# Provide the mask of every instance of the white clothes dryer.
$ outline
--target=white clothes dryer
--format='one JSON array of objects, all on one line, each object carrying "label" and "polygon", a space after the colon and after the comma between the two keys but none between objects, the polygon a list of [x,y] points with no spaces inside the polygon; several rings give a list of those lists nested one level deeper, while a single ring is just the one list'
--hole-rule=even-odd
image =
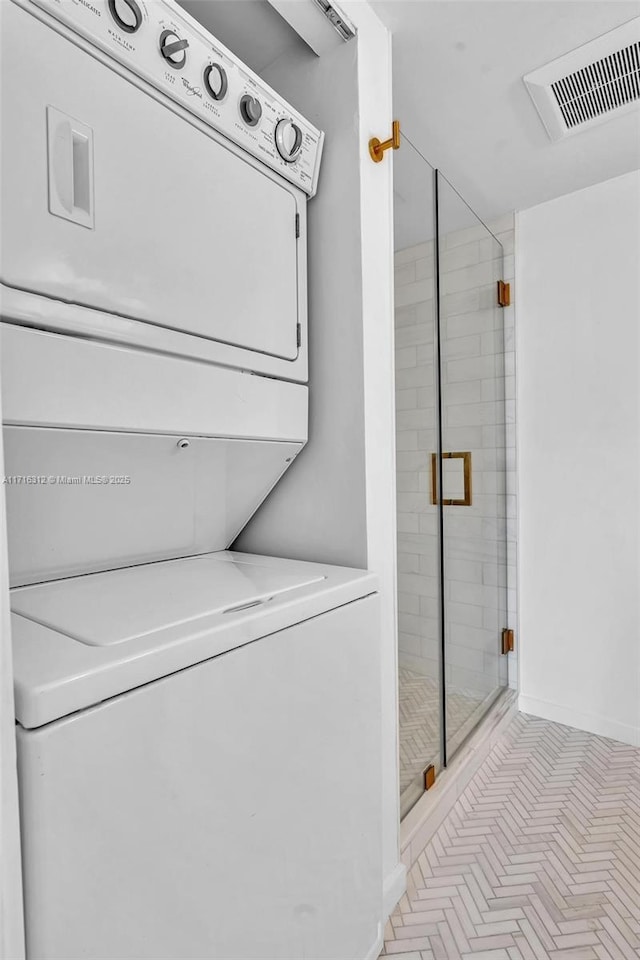
[{"label": "white clothes dryer", "polygon": [[16,0],[1,5],[3,75],[9,80],[2,84],[2,259],[0,266],[5,320],[187,356],[301,382],[307,379],[306,247],[306,196],[315,193],[324,136],[171,0],[79,2],[75,0]]}]

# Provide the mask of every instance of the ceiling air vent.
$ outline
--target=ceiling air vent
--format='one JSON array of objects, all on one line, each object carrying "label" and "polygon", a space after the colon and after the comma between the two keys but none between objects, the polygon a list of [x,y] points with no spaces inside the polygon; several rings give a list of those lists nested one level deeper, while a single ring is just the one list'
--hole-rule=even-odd
[{"label": "ceiling air vent", "polygon": [[640,109],[640,16],[525,76],[524,81],[551,139],[558,140],[634,109]]}]

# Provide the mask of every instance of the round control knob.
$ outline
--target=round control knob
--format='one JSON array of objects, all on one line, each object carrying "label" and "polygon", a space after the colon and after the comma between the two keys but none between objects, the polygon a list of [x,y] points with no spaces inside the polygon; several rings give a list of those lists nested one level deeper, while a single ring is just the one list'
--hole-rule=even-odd
[{"label": "round control knob", "polygon": [[301,151],[303,137],[301,129],[290,119],[285,118],[278,121],[275,131],[275,141],[278,152],[284,161],[288,163],[292,163],[296,161]]},{"label": "round control knob", "polygon": [[173,30],[164,30],[161,34],[159,42],[159,46],[160,52],[166,61],[173,67],[177,69],[183,68],[186,62],[186,50],[190,44],[187,39],[181,39]]},{"label": "round control knob", "polygon": [[142,21],[142,15],[140,7],[136,0],[108,0],[108,8],[114,20],[120,29],[128,33],[135,33],[141,25]]},{"label": "round control knob", "polygon": [[219,101],[223,100],[227,93],[228,85],[227,74],[223,67],[219,64],[210,64],[205,68],[204,75],[204,85],[207,92],[215,101]]},{"label": "round control knob", "polygon": [[262,115],[262,107],[258,99],[248,94],[241,96],[239,107],[241,116],[246,124],[253,127],[257,125]]}]

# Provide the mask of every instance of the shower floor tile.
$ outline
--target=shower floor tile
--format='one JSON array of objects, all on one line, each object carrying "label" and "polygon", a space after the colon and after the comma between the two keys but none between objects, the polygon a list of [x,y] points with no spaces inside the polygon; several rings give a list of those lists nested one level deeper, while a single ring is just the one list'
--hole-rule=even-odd
[{"label": "shower floor tile", "polygon": [[[401,795],[422,772],[428,764],[437,760],[440,748],[440,695],[439,684],[433,679],[401,666],[399,670],[399,729],[400,789]],[[484,698],[469,691],[449,690],[447,697],[447,729],[450,737],[462,729],[476,713]]]},{"label": "shower floor tile", "polygon": [[410,870],[408,889],[387,925],[384,955],[415,960],[629,960],[640,957],[640,749],[519,713]]}]

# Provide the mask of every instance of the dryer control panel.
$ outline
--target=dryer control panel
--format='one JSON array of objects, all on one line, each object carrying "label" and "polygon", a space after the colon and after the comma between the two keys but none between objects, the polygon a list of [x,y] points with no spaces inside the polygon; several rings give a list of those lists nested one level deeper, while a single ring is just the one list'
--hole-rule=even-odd
[{"label": "dryer control panel", "polygon": [[170,0],[29,0],[61,22],[223,135],[234,142],[311,196],[316,192],[324,134],[315,128],[191,17]]}]

